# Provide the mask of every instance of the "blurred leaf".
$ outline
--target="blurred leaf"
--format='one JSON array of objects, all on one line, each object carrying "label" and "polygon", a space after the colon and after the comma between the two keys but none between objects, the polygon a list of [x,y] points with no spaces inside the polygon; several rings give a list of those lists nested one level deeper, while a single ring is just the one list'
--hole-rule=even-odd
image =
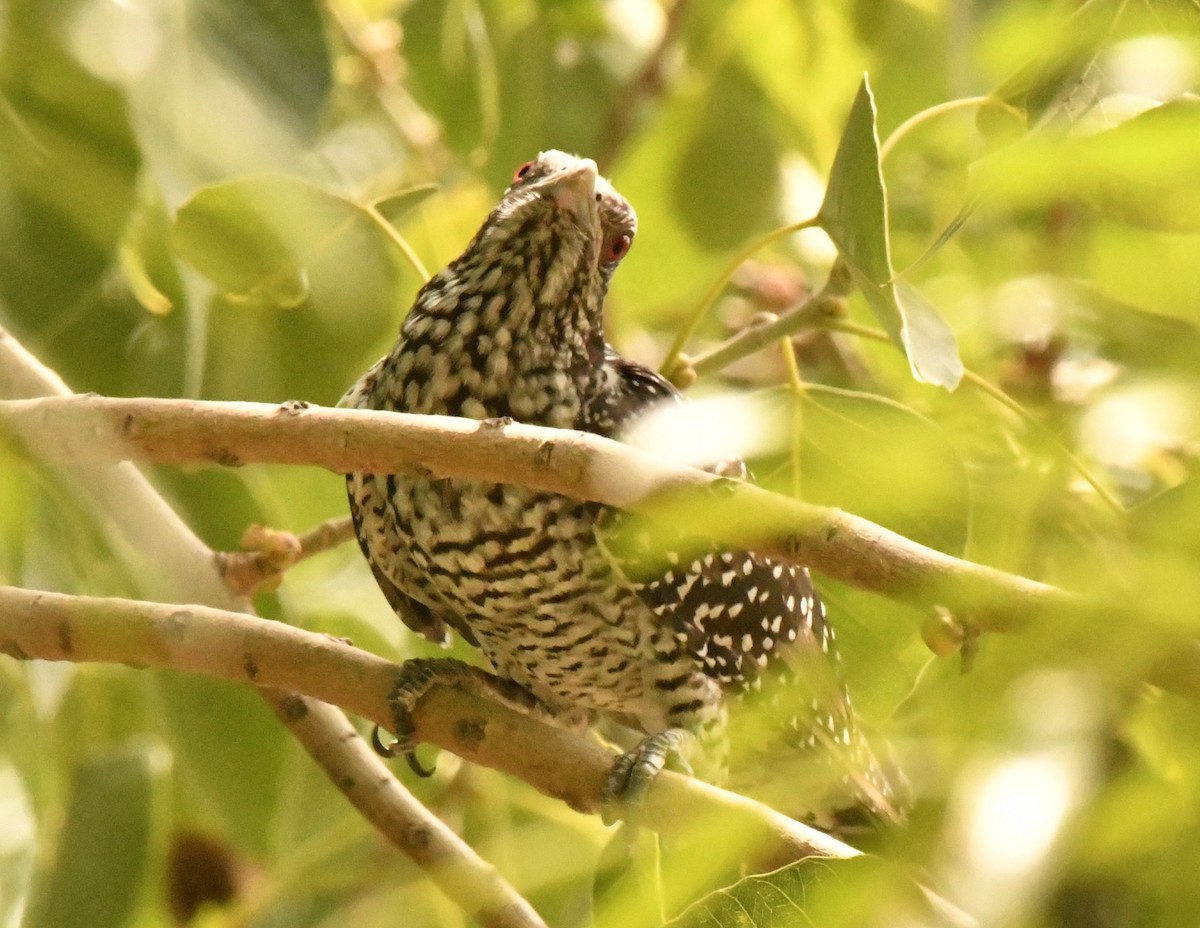
[{"label": "blurred leaf", "polygon": [[605,844],[595,867],[592,892],[597,925],[653,925],[661,920],[664,889],[661,882],[660,850],[657,835],[635,825],[621,823]]},{"label": "blurred leaf", "polygon": [[37,895],[38,900],[27,923],[32,928],[68,928],[75,925],[88,928],[123,928],[130,922],[145,879],[147,865],[158,844],[153,825],[154,796],[167,768],[162,748],[138,740],[120,751],[113,751],[81,764],[76,770],[63,824],[52,865]]},{"label": "blurred leaf", "polygon": [[82,3],[71,32],[84,39],[75,48],[90,69],[123,87],[143,152],[168,204],[175,208],[195,187],[237,175],[279,170],[300,171],[304,154],[321,129],[332,86],[330,43],[322,5],[316,0],[194,0],[185,4],[142,4]]},{"label": "blurred leaf", "polygon": [[292,309],[308,298],[307,265],[321,253],[339,246],[338,236],[379,234],[369,216],[351,202],[300,180],[283,177],[243,178],[202,188],[178,210],[172,234],[178,253],[232,296],[257,304]]},{"label": "blurred leaf", "polygon": [[275,813],[274,804],[279,788],[287,735],[265,703],[251,690],[200,677],[180,674],[156,676],[163,710],[160,721],[177,762],[188,774],[188,799],[194,806],[180,810],[186,818],[220,821],[223,833],[254,855],[265,856],[270,846],[271,834],[268,825]]},{"label": "blurred leaf", "polygon": [[435,182],[417,185],[379,200],[373,204],[377,211],[394,225],[402,218],[441,189]]},{"label": "blurred leaf", "polygon": [[837,507],[875,521],[909,538],[948,553],[960,555],[966,542],[969,508],[969,489],[966,471],[961,456],[942,427],[899,403],[869,394],[809,386],[804,397],[802,466],[804,496],[810,502]]},{"label": "blurred leaf", "polygon": [[641,233],[614,278],[610,302],[622,311],[608,313],[616,325],[632,326],[675,321],[679,303],[695,299],[713,273],[712,255],[695,240],[684,217],[678,212],[675,174],[684,146],[689,144],[703,109],[703,96],[691,89],[666,102],[659,118],[633,142],[612,181],[637,209],[640,229],[655,229],[656,235]]},{"label": "blurred leaf", "polygon": [[[1064,8],[1048,6],[1036,11],[1052,21],[1038,23],[1038,53],[1034,59],[1001,83],[992,94],[995,99],[1027,114],[1027,123],[1035,123],[1077,89],[1097,57],[1101,43],[1111,31],[1125,4],[1125,0],[1088,0],[1064,19],[1060,11]],[[1012,112],[996,105],[980,109],[978,120],[979,129],[987,136],[1008,136],[1012,129]],[[1026,28],[1033,24],[1023,19]]]},{"label": "blurred leaf", "polygon": [[[605,16],[612,17],[616,9],[601,4],[581,3],[550,3],[544,15],[526,17],[521,27],[504,36],[499,48],[501,131],[494,142],[486,177],[496,189],[508,185],[516,168],[545,148],[555,148],[603,159],[604,132],[611,131],[611,116],[636,98],[624,84],[616,67],[624,58],[637,61],[642,52],[626,47],[620,36],[609,33],[602,42],[596,41]],[[511,10],[512,3],[496,3],[497,10]]]},{"label": "blurred leaf", "polygon": [[1183,98],[1151,108],[1111,129],[1088,135],[1065,136],[1039,132],[995,153],[977,164],[975,179],[979,188],[1015,206],[1045,206],[1074,199],[1105,215],[1148,229],[1179,232],[1200,232],[1200,98]]},{"label": "blurred leaf", "polygon": [[[1064,296],[1066,323],[1098,346],[1100,357],[1134,368],[1142,367],[1174,372],[1194,371],[1200,363],[1200,318],[1188,310],[1196,300],[1196,291],[1186,283],[1190,266],[1200,269],[1200,260],[1190,240],[1175,236],[1147,236],[1136,233],[1136,246],[1127,227],[1107,228],[1099,232],[1090,257],[1097,266],[1114,255],[1122,266],[1106,269],[1122,287],[1139,299],[1138,305],[1109,297],[1093,280],[1055,278],[1052,285]],[[1182,255],[1185,264],[1162,275],[1163,266],[1170,264],[1173,252]],[[1176,307],[1167,294],[1178,290],[1185,305]],[[1153,257],[1160,261],[1159,274],[1152,276],[1149,264]],[[1156,281],[1164,289],[1162,294],[1147,289]],[[1126,275],[1137,275],[1132,282]]]},{"label": "blurred leaf", "polygon": [[778,223],[780,149],[777,132],[766,117],[764,103],[757,87],[739,68],[728,68],[715,83],[697,116],[698,121],[681,152],[672,190],[674,206],[696,241],[712,251],[722,251],[739,245],[764,228]]},{"label": "blurred leaf", "polygon": [[101,279],[125,226],[134,198],[134,184],[142,157],[131,129],[121,93],[83,68],[64,47],[67,23],[75,4],[54,0],[44,3],[9,3],[0,8],[0,240],[0,300],[30,328],[64,317]]},{"label": "blurred leaf", "polygon": [[[367,346],[395,323],[395,308],[400,301],[396,288],[403,266],[387,233],[367,212],[352,201],[295,178],[273,175],[222,182],[202,189],[179,209],[171,235],[179,254],[230,294],[212,313],[208,377],[210,390],[217,394],[252,395],[252,388],[237,386],[251,367],[260,367],[255,378],[275,400],[301,396],[328,403],[336,399],[353,378],[353,366]],[[285,321],[274,318],[279,308],[295,309]],[[262,358],[275,358],[278,364],[262,369]]]},{"label": "blurred leaf", "polygon": [[[40,355],[73,387],[115,394],[172,394],[180,391],[183,314],[151,319],[114,272],[120,244],[128,237],[137,200],[137,181],[147,170],[147,160],[122,91],[78,60],[79,49],[99,46],[83,28],[86,13],[102,6],[66,0],[49,0],[43,3],[17,2],[0,6],[0,314],[21,335],[39,338]],[[169,298],[176,296],[160,277],[155,280]]]},{"label": "blurred leaf", "polygon": [[283,113],[314,131],[324,113],[327,95],[332,84],[329,50],[322,5],[314,0],[194,0],[176,13],[185,38],[205,48],[207,55],[227,68],[245,86],[254,88],[254,95],[263,111],[276,119]]},{"label": "blurred leaf", "polygon": [[489,5],[470,0],[419,0],[405,6],[400,21],[404,31],[406,62],[411,71],[412,87],[423,106],[438,117],[448,144],[458,152],[469,152],[489,143],[488,133],[495,130],[497,95],[493,35],[495,24],[489,14]]},{"label": "blurred leaf", "polygon": [[1193,479],[1163,491],[1128,512],[1127,518],[1131,534],[1137,539],[1161,549],[1200,560],[1200,520],[1195,519],[1200,510],[1200,480]]},{"label": "blurred leaf", "polygon": [[869,84],[865,76],[853,105],[830,174],[827,191],[817,219],[834,242],[868,304],[894,343],[906,352],[915,379],[954,390],[961,379],[963,370],[953,333],[932,307],[910,287],[898,294],[889,251],[886,198],[879,160],[879,144],[875,126],[875,106]]},{"label": "blurred leaf", "polygon": [[169,248],[171,221],[161,197],[156,189],[143,177],[139,199],[119,248],[120,265],[132,293],[142,307],[154,315],[163,315],[170,312],[182,294],[182,285]]},{"label": "blurred leaf", "polygon": [[689,907],[678,917],[666,923],[663,928],[829,928],[854,925],[936,924],[933,911],[914,882],[896,866],[872,857],[864,856],[842,860],[810,858],[766,875],[747,877],[728,889],[719,890]]}]

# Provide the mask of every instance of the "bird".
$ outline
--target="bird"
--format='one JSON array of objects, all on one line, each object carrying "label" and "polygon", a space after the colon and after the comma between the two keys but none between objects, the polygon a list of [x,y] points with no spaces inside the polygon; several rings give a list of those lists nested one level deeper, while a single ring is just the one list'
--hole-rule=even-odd
[{"label": "bird", "polygon": [[[879,762],[856,717],[838,658],[835,635],[807,569],[748,550],[729,549],[684,532],[646,533],[629,514],[603,505],[515,485],[395,474],[350,473],[345,479],[359,545],[386,599],[404,623],[429,640],[446,646],[454,632],[481,652],[491,670],[451,659],[411,659],[404,664],[392,698],[396,746],[420,773],[411,710],[431,685],[449,684],[496,696],[521,709],[575,727],[602,719],[640,739],[615,762],[605,792],[605,805],[637,804],[662,766],[672,762],[708,780],[737,784],[736,767],[758,770],[743,782],[770,781],[808,820],[824,824],[843,809],[863,810],[884,821],[902,815],[898,775]],[[618,440],[649,411],[687,401],[673,385],[648,367],[622,356],[605,339],[603,314],[609,283],[637,234],[637,214],[590,160],[551,149],[522,165],[463,253],[422,286],[392,348],[349,389],[341,404],[357,408],[462,416],[500,427],[509,421],[590,432]],[[709,468],[734,480],[746,477],[745,464],[735,457]],[[797,762],[782,784],[771,758],[781,750]]]}]

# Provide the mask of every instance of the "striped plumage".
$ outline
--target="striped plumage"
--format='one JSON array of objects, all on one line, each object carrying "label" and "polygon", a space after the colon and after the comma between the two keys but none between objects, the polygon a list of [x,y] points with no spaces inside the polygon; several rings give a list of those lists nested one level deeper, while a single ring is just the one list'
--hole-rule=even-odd
[{"label": "striped plumage", "polygon": [[[445,642],[451,629],[480,648],[498,677],[517,683],[550,712],[573,717],[603,715],[646,735],[681,729],[695,736],[682,745],[700,775],[722,777],[731,740],[736,774],[743,754],[769,753],[786,741],[795,757],[817,758],[836,790],[811,801],[797,794],[795,808],[817,811],[858,803],[886,815],[893,801],[886,781],[859,732],[838,668],[833,635],[807,571],[754,553],[724,550],[680,536],[670,551],[642,546],[644,535],[622,514],[594,504],[514,486],[351,473],[347,486],[360,544],[386,597],[407,625],[434,641]],[[422,288],[393,349],[352,388],[344,402],[357,407],[518,421],[619,437],[630,422],[656,404],[682,401],[676,390],[654,372],[621,357],[604,341],[602,312],[608,281],[637,230],[633,211],[587,160],[548,151],[524,167],[463,254]],[[777,707],[764,733],[758,725],[726,725],[749,701]],[[402,715],[419,686],[401,692],[397,713]],[[741,745],[736,734],[753,732],[753,744]]]}]

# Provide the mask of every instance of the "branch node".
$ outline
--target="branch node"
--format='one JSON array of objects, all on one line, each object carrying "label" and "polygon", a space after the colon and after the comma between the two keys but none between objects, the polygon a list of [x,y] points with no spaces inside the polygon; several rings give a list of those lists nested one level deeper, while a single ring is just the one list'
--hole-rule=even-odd
[{"label": "branch node", "polygon": [[295,416],[299,415],[310,407],[310,403],[303,400],[289,400],[280,404],[276,413],[286,416]]}]

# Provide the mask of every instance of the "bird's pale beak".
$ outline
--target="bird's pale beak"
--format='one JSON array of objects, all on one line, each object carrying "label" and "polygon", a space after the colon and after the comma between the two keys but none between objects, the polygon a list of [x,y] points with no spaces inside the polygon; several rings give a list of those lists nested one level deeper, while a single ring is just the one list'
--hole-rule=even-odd
[{"label": "bird's pale beak", "polygon": [[595,198],[595,186],[598,172],[595,162],[590,159],[583,159],[577,164],[554,176],[548,185],[552,199],[562,209],[570,211],[582,222],[590,224],[598,222],[597,209]]}]

